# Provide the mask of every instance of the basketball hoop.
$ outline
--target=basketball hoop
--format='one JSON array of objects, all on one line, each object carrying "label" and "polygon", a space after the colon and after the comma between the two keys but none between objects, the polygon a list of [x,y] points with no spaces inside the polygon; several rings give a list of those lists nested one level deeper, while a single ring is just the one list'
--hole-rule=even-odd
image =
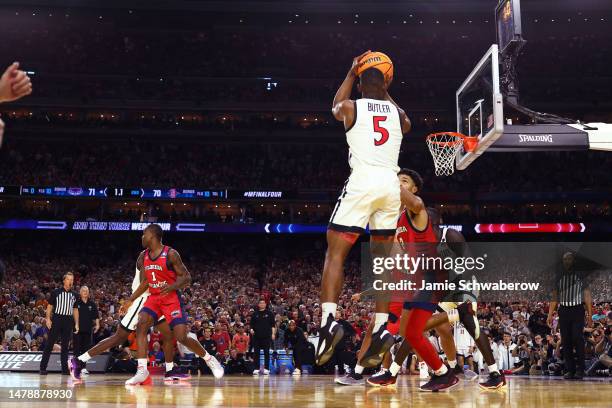
[{"label": "basketball hoop", "polygon": [[478,137],[466,136],[460,133],[454,132],[440,132],[431,134],[426,137],[426,142],[428,146],[429,150],[433,157],[436,176],[449,176],[453,174],[455,170],[455,160],[462,147],[467,152],[473,152],[478,144]]}]

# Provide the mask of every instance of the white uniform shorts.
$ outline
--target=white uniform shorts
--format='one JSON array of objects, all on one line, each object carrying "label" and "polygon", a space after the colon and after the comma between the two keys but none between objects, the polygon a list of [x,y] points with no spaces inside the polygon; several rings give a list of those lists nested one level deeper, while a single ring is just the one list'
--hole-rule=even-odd
[{"label": "white uniform shorts", "polygon": [[[120,322],[120,325],[125,329],[129,331],[135,331],[138,320],[138,316],[148,297],[147,295],[137,298],[128,309],[127,313],[123,317]],[[165,319],[163,315],[158,320],[157,324],[161,322]]]},{"label": "white uniform shorts", "polygon": [[363,233],[368,225],[371,235],[394,235],[399,217],[401,204],[399,180],[396,173],[391,169],[364,166],[353,170],[342,191],[333,210],[329,223],[329,228],[337,231]]}]

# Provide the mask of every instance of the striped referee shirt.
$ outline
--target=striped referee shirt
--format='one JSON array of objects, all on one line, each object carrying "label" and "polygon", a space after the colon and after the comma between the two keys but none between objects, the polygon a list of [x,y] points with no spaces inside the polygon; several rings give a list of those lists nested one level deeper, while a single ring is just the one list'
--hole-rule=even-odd
[{"label": "striped referee shirt", "polygon": [[76,293],[72,291],[66,291],[63,287],[54,290],[51,295],[50,302],[49,302],[53,307],[54,315],[65,316],[73,316],[73,309],[77,307],[76,303],[77,299]]},{"label": "striped referee shirt", "polygon": [[560,305],[565,306],[576,306],[583,303],[583,297],[584,283],[582,278],[576,271],[572,270],[570,271],[566,271],[562,273],[557,282],[558,298]]}]

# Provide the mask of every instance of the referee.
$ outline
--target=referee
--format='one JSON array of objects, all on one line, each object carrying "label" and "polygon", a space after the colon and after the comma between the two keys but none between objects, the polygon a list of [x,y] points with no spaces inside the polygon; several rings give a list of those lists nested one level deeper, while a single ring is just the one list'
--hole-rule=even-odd
[{"label": "referee", "polygon": [[72,290],[74,277],[72,272],[68,272],[63,277],[63,287],[56,289],[52,292],[46,312],[46,317],[47,325],[50,330],[40,364],[40,375],[47,375],[47,367],[51,352],[58,337],[61,339],[61,362],[62,374],[68,374],[68,350],[71,337],[73,330],[76,326],[76,333],[79,329],[78,323],[79,319],[76,302],[78,297]]},{"label": "referee", "polygon": [[592,328],[592,301],[590,291],[585,283],[584,278],[580,272],[576,270],[576,255],[572,252],[566,252],[563,256],[562,273],[557,277],[556,287],[553,291],[547,320],[547,324],[551,326],[553,313],[560,304],[558,313],[564,364],[566,369],[564,379],[582,379],[584,375],[585,353],[585,343],[583,335],[585,324],[585,307],[588,315],[588,326]]}]

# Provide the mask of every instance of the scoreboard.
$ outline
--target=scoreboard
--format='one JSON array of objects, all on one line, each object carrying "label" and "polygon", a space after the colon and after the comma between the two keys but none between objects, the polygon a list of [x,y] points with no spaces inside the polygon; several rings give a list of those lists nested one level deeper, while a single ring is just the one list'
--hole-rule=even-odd
[{"label": "scoreboard", "polygon": [[516,45],[521,42],[522,38],[521,16],[520,9],[520,0],[501,0],[496,8],[496,20],[497,40],[499,47],[500,53],[504,54],[507,50],[509,51],[512,45]]},{"label": "scoreboard", "polygon": [[[210,200],[223,200],[227,199],[242,200],[257,200],[290,199],[298,198],[299,194],[295,191],[244,190],[210,189],[188,188],[134,187],[127,187],[107,186],[103,187],[89,186],[74,187],[60,186],[6,186],[0,185],[0,196],[16,196],[36,198],[86,198],[135,200],[136,199],[163,199]],[[308,198],[313,199],[321,198],[328,199],[327,195],[319,197],[313,197],[311,192]]]},{"label": "scoreboard", "polygon": [[7,194],[36,197],[65,197],[98,198],[157,199],[222,199],[227,198],[227,190],[221,190],[180,189],[174,188],[165,189],[161,188],[123,187],[52,187],[22,186],[16,191],[15,186],[9,186],[5,187],[0,187],[0,195],[3,188]]}]

